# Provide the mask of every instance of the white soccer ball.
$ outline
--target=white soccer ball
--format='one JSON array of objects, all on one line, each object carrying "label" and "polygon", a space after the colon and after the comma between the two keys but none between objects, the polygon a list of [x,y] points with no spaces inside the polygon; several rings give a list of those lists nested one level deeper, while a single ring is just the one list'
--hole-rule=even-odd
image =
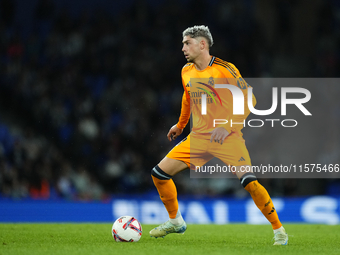
[{"label": "white soccer ball", "polygon": [[136,242],[140,240],[142,233],[142,229],[141,225],[137,219],[131,216],[122,216],[115,221],[112,227],[112,235],[115,241],[118,242]]}]

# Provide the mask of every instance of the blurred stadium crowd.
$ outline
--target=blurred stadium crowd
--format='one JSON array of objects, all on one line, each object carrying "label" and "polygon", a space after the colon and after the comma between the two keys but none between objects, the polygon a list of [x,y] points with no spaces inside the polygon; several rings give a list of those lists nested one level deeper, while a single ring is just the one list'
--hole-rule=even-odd
[{"label": "blurred stadium crowd", "polygon": [[[105,4],[96,8],[80,10],[77,15],[55,1],[47,0],[35,1],[34,10],[31,16],[32,24],[29,30],[16,16],[16,10],[22,1],[0,0],[0,15],[0,196],[16,198],[60,198],[88,200],[105,198],[113,194],[142,193],[155,192],[150,176],[150,170],[176,144],[167,142],[166,135],[169,128],[176,123],[179,115],[182,90],[180,71],[185,62],[181,49],[181,33],[186,27],[198,24],[208,24],[216,41],[211,53],[237,65],[244,77],[339,77],[340,67],[339,37],[340,33],[340,6],[334,1],[318,1],[313,20],[315,24],[309,34],[308,41],[301,45],[301,38],[294,37],[295,22],[299,22],[294,11],[300,1],[279,0],[274,4],[268,4],[276,14],[272,24],[261,22],[261,11],[254,7],[259,1],[160,1],[133,1],[120,12],[113,13],[105,9]],[[179,193],[198,195],[238,195],[242,187],[232,180],[189,180],[183,176],[177,179]],[[299,195],[298,189],[289,182],[280,186],[278,191],[274,180],[267,180],[266,185],[274,195]],[[299,63],[287,69],[286,62]],[[338,149],[334,157],[339,161]],[[340,125],[339,117],[334,124]],[[320,181],[321,191],[325,185]],[[268,25],[275,27],[270,31]]]}]

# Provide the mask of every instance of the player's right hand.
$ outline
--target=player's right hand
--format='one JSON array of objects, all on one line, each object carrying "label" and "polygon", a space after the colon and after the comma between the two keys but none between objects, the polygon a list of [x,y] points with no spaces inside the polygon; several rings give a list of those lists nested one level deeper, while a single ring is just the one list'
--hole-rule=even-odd
[{"label": "player's right hand", "polygon": [[177,125],[173,125],[175,126],[172,126],[167,135],[169,141],[172,141],[176,139],[183,131],[183,129],[178,128]]}]

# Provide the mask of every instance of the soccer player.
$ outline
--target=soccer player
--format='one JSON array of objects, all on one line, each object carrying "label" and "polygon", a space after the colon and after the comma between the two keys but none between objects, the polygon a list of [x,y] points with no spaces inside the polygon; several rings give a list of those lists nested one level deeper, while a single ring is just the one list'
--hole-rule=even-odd
[{"label": "soccer player", "polygon": [[[251,169],[251,161],[242,134],[243,122],[250,112],[247,106],[247,86],[236,67],[232,64],[210,55],[209,50],[213,43],[213,39],[207,25],[190,27],[183,31],[183,46],[182,50],[188,62],[182,69],[182,82],[184,89],[181,112],[178,123],[171,128],[167,135],[170,142],[175,139],[182,133],[192,113],[193,119],[193,125],[191,133],[171,150],[152,170],[152,178],[162,201],[169,215],[169,220],[150,231],[151,237],[163,237],[170,233],[184,233],[187,227],[178,207],[177,190],[172,177],[183,170],[197,166],[202,166],[215,156],[229,166],[233,166],[236,174],[242,185],[250,194],[256,205],[271,224],[274,232],[275,245],[286,245],[288,241],[288,236],[279,219],[272,201],[267,191],[258,181]],[[232,93],[227,89],[213,88],[214,80],[219,78],[240,81],[231,83],[240,88],[244,95],[245,101],[245,110],[243,115],[233,115]],[[203,114],[201,101],[202,91],[206,91],[206,102],[208,94],[210,103],[205,110],[207,114]],[[209,82],[202,82],[199,93],[189,81],[194,78],[200,78]],[[224,124],[214,125],[213,119],[222,119],[230,120]],[[221,102],[213,104],[211,96],[216,96]],[[251,94],[254,106],[257,100]],[[230,125],[231,121],[242,124]]]}]

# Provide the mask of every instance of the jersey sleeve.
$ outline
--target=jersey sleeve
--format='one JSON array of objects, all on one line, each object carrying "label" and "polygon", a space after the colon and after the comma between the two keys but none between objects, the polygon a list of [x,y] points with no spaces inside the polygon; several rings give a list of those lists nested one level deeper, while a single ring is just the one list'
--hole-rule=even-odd
[{"label": "jersey sleeve", "polygon": [[190,118],[191,111],[190,100],[190,96],[188,90],[186,89],[186,85],[184,81],[183,76],[184,70],[187,65],[185,65],[182,69],[181,75],[182,77],[182,85],[184,90],[182,98],[181,112],[178,123],[177,122],[177,127],[181,129],[184,129],[188,122]]},{"label": "jersey sleeve", "polygon": [[190,112],[191,114],[190,107],[190,101],[188,101],[187,95],[187,91],[184,91],[182,98],[182,103],[181,112],[178,123],[177,122],[177,127],[181,129],[184,129],[188,122],[190,118]]}]

